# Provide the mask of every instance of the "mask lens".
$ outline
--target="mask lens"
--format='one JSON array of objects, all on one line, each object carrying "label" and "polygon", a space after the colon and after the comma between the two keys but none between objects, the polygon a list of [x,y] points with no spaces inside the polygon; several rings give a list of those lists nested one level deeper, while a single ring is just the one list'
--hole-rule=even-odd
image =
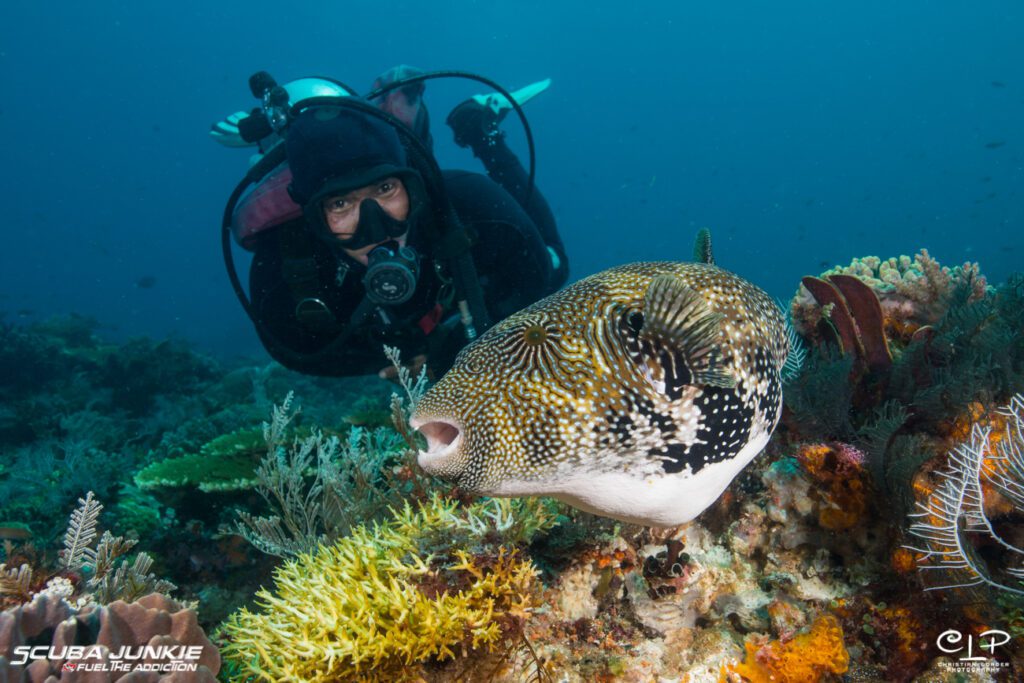
[{"label": "mask lens", "polygon": [[[393,218],[374,199],[364,199],[359,206],[359,220],[354,233],[351,237],[337,240],[340,244],[349,249],[358,249],[368,245],[382,242],[399,237],[407,233],[409,227],[407,221],[400,221]],[[328,215],[331,210],[328,202]]]}]

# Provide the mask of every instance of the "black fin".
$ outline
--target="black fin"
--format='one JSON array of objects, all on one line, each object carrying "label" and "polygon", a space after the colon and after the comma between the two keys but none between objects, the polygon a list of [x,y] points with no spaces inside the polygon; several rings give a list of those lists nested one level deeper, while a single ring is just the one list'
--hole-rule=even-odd
[{"label": "black fin", "polygon": [[695,240],[694,247],[693,260],[700,263],[715,264],[712,248],[711,234],[709,228],[701,228],[698,232]]},{"label": "black fin", "polygon": [[716,348],[722,316],[712,311],[700,295],[675,276],[664,274],[655,277],[645,291],[643,323],[639,336],[640,354],[646,366],[649,380],[665,393],[673,400],[679,398],[683,387],[697,385],[728,388],[735,386],[735,380],[721,368]]}]

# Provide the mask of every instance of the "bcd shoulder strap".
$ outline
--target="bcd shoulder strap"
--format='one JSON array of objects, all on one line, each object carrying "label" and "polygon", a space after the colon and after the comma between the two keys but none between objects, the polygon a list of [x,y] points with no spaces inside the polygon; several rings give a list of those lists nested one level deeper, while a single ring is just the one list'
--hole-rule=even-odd
[{"label": "bcd shoulder strap", "polygon": [[328,333],[337,332],[341,326],[323,298],[321,293],[313,238],[302,223],[282,226],[278,239],[282,261],[282,276],[292,295],[295,306],[294,313],[299,322],[315,333]]}]

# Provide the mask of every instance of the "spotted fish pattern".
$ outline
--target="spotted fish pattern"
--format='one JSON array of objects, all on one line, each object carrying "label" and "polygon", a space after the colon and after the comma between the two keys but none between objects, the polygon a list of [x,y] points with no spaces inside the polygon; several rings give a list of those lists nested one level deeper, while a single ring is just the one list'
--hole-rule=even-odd
[{"label": "spotted fish pattern", "polygon": [[765,292],[738,276],[709,263],[648,262],[625,265],[588,277],[502,321],[461,352],[452,368],[418,403],[411,423],[427,438],[428,448],[418,455],[423,469],[450,480],[468,492],[497,496],[550,495],[588,511],[630,522],[666,526],[687,522],[713,503],[729,483],[765,446],[781,414],[782,393],[780,374],[789,349],[784,316]]}]

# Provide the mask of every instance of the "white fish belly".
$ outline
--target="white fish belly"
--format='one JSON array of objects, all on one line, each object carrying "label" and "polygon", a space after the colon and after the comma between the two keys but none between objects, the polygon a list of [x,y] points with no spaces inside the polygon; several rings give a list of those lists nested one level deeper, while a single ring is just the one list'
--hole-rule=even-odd
[{"label": "white fish belly", "polygon": [[[704,467],[695,476],[685,473],[632,476],[626,472],[589,472],[583,477],[569,479],[556,491],[545,492],[557,499],[586,511],[627,522],[651,526],[671,527],[690,521],[714,503],[740,471],[767,445],[771,434],[763,433],[745,445],[734,458]],[[523,495],[516,492],[503,490],[500,495]],[[545,494],[535,490],[532,495]]]}]

